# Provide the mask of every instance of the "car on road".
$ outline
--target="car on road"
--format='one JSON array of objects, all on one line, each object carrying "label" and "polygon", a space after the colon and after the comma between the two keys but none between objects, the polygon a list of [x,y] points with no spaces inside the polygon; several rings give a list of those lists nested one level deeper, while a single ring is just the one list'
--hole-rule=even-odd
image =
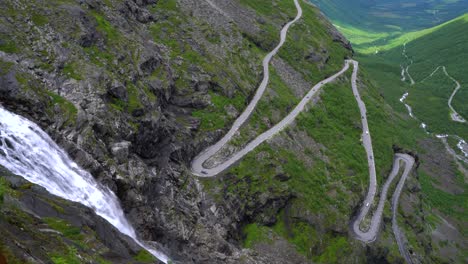
[{"label": "car on road", "polygon": [[368,135],[369,133],[368,129],[367,131],[366,129],[365,134]]},{"label": "car on road", "polygon": [[366,207],[369,207],[370,204],[368,203],[366,203]]},{"label": "car on road", "polygon": [[203,170],[201,172],[202,174],[207,175],[208,174],[207,171]]}]

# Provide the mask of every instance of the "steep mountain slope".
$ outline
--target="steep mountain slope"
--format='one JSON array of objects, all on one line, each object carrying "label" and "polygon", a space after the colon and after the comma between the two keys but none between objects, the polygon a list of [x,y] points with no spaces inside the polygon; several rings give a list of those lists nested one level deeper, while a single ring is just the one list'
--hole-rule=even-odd
[{"label": "steep mountain slope", "polygon": [[[189,174],[187,166],[194,155],[221,135],[248,100],[262,73],[260,59],[277,42],[280,27],[294,15],[294,2],[278,1],[273,17],[258,13],[245,6],[246,2],[218,1],[176,1],[172,0],[148,1],[6,1],[2,2],[0,30],[1,69],[0,94],[2,105],[35,121],[42,127],[83,167],[91,172],[99,181],[108,186],[119,196],[131,222],[135,225],[143,239],[158,241],[174,260],[186,263],[254,261],[272,263],[262,256],[251,257],[249,251],[242,251],[237,240],[240,236],[239,227],[244,219],[242,211],[237,218],[226,215],[234,209],[227,203],[215,204],[203,191],[196,178]],[[284,79],[294,82],[299,78],[305,83],[320,79],[341,67],[344,58],[350,54],[349,44],[313,7],[305,6],[305,18],[294,30],[294,38],[288,37],[287,46],[289,52],[282,52],[275,60],[277,75],[274,82],[279,87],[286,87]],[[276,108],[272,105],[263,111],[272,111]]]},{"label": "steep mountain slope", "polygon": [[93,261],[99,263],[153,263],[157,261],[129,238],[123,235],[106,221],[84,206],[59,198],[50,194],[43,189],[17,176],[11,174],[0,166],[0,228],[2,232],[2,238],[0,242],[0,260],[7,263],[25,263],[25,259],[31,262],[46,262],[51,260],[55,263],[80,263]]},{"label": "steep mountain slope", "polygon": [[[425,129],[417,129],[434,133],[426,136],[417,136],[417,143],[410,148],[418,151],[420,164],[418,171],[421,190],[418,202],[412,194],[416,187],[410,183],[410,189],[403,193],[399,219],[400,225],[405,231],[411,251],[416,252],[425,257],[424,262],[463,262],[465,258],[463,252],[467,249],[466,236],[467,206],[465,202],[467,193],[467,183],[466,146],[460,137],[466,138],[468,131],[466,123],[454,122],[454,110],[458,115],[457,120],[466,115],[466,77],[462,72],[466,65],[466,33],[467,29],[466,14],[432,28],[425,26],[419,31],[408,32],[388,28],[370,29],[373,23],[391,18],[364,16],[370,10],[368,6],[356,4],[356,1],[347,1],[341,5],[341,1],[318,1],[340,30],[350,39],[357,53],[356,57],[361,63],[362,69],[368,73],[367,77],[385,99],[409,123],[405,130],[409,133],[418,133],[415,125],[424,123]],[[414,221],[414,206],[420,207],[419,221]],[[392,11],[392,4],[399,1],[391,1],[383,10]],[[417,19],[406,22],[406,28],[414,26]],[[435,133],[449,134],[447,138],[436,138]],[[404,103],[411,108],[413,117],[408,116],[408,111]],[[343,10],[353,10],[356,12],[340,12],[340,7],[347,7]],[[353,24],[358,16],[361,25]],[[424,1],[428,6],[436,2]],[[418,4],[417,0],[405,4]],[[465,148],[465,153],[461,152],[460,147]],[[402,19],[394,22],[398,23],[406,20]],[[339,8],[333,7],[340,2]],[[465,12],[462,5],[459,10]],[[454,3],[464,5],[461,1]]]},{"label": "steep mountain slope", "polygon": [[[456,262],[463,260],[463,252],[467,245],[459,242],[466,240],[467,205],[464,201],[468,192],[466,154],[458,148],[467,146],[460,140],[468,138],[468,124],[452,119],[453,112],[449,105],[449,100],[453,94],[451,104],[456,112],[462,117],[467,116],[466,105],[468,96],[466,75],[463,71],[466,67],[466,32],[468,28],[468,22],[465,15],[432,29],[428,29],[428,33],[405,44],[389,50],[370,55],[358,55],[359,59],[369,72],[389,104],[402,113],[408,114],[404,104],[400,101],[404,93],[408,93],[404,101],[411,107],[414,117],[425,124],[428,132],[435,133],[427,136],[432,137],[436,134],[449,134],[448,139],[441,138],[439,142],[427,139],[418,143],[421,150],[421,167],[419,180],[421,184],[424,201],[430,207],[426,209],[426,230],[431,236],[432,245],[439,255]],[[436,166],[432,163],[451,161],[452,165]],[[457,81],[461,87],[456,91]],[[453,149],[447,151],[446,147]]]},{"label": "steep mountain slope", "polygon": [[[215,179],[199,179],[190,173],[190,164],[194,157],[221,137],[250,100],[263,75],[261,60],[277,44],[281,27],[296,15],[295,1],[265,0],[205,0],[90,0],[22,1],[2,0],[0,31],[0,101],[3,106],[38,123],[65,149],[74,160],[117,194],[128,217],[143,239],[157,242],[176,263],[349,263],[402,262],[401,257],[392,234],[390,208],[385,206],[382,230],[375,243],[365,244],[355,239],[348,226],[367,193],[368,178],[365,152],[361,144],[361,118],[350,85],[350,71],[323,89],[292,126],[263,144]],[[353,55],[350,44],[323,16],[317,8],[300,0],[304,12],[302,18],[290,28],[285,44],[271,62],[270,83],[256,110],[231,144],[220,154],[220,160],[282,119],[313,85],[341,69],[345,59]],[[394,152],[411,152],[415,157],[424,134],[415,120],[406,120],[387,105],[369,74],[371,69],[359,70],[358,87],[367,107],[369,127],[372,132],[379,187],[392,167]],[[427,214],[420,189],[433,186],[425,180],[422,187],[412,173],[402,196],[406,206],[403,220],[413,257],[426,262],[435,258],[425,220]],[[21,251],[2,248],[2,255],[22,258]],[[75,252],[58,251],[55,257],[65,259]],[[86,255],[91,263],[100,262],[99,255]],[[450,167],[451,160],[436,160],[443,167]],[[146,256],[133,257],[135,251],[126,256],[138,262]],[[87,249],[76,243],[77,251],[86,253]]]}]

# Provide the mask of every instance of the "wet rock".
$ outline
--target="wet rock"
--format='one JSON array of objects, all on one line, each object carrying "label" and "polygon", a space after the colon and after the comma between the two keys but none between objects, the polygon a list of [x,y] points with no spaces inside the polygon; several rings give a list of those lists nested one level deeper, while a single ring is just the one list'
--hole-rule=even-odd
[{"label": "wet rock", "polygon": [[148,159],[156,158],[157,156],[164,157],[169,157],[170,153],[165,152],[170,150],[170,146],[174,130],[171,128],[164,125],[165,121],[163,120],[152,120],[150,121],[142,121],[136,134],[132,141],[132,149],[139,155],[143,158]]},{"label": "wet rock", "polygon": [[[76,228],[81,236],[93,236],[93,250],[107,252],[102,258],[107,259],[112,259],[117,263],[133,262],[133,258],[142,248],[130,238],[122,234],[108,222],[96,214],[90,209],[80,204],[62,199],[51,194],[41,187],[33,184],[21,177],[12,174],[0,165],[0,176],[6,179],[10,186],[18,195],[8,195],[4,196],[3,204],[0,202],[0,228],[3,234],[2,245],[7,245],[9,249],[14,252],[16,256],[24,256],[20,252],[25,252],[37,262],[45,263],[50,261],[48,254],[59,251],[59,241],[71,241],[67,234],[51,229],[42,221],[47,218],[56,221],[63,221],[70,224],[67,228]],[[22,237],[21,244],[13,243],[12,236]],[[77,250],[77,254],[88,254],[80,246]],[[44,236],[43,232],[53,232],[53,235]],[[86,230],[93,230],[92,234],[87,232]],[[15,226],[15,223],[22,227]],[[15,208],[14,210],[8,208]]]},{"label": "wet rock", "polygon": [[18,94],[19,90],[19,84],[16,79],[15,75],[15,71],[11,71],[5,75],[1,76],[0,77],[0,96],[5,97],[14,97]]}]

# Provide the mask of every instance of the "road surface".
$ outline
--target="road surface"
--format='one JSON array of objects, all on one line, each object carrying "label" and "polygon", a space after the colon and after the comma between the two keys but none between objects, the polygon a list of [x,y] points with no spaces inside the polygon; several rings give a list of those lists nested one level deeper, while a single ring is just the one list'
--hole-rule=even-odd
[{"label": "road surface", "polygon": [[[297,116],[303,111],[307,103],[312,100],[312,98],[320,89],[322,87],[328,83],[333,81],[338,77],[348,70],[351,60],[347,60],[341,71],[317,84],[310,90],[287,116],[274,126],[260,135],[249,143],[242,149],[234,154],[226,161],[211,168],[207,168],[203,167],[203,163],[216,153],[218,150],[232,138],[233,134],[229,135],[229,138],[224,137],[222,142],[223,144],[219,146],[213,145],[216,147],[210,147],[195,158],[192,162],[192,173],[201,177],[212,177],[217,175],[225,170],[253,150],[259,145],[281,131],[294,121]],[[222,141],[218,141],[217,145]]]},{"label": "road surface", "polygon": [[431,77],[440,69],[442,68],[444,74],[456,84],[456,87],[449,98],[448,103],[448,107],[449,107],[451,111],[450,115],[453,121],[458,122],[464,123],[467,121],[453,108],[452,103],[453,98],[458,91],[461,87],[460,83],[455,79],[451,76],[448,73],[445,66],[438,66],[432,73],[421,81],[422,82]]},{"label": "road surface", "polygon": [[366,107],[360,96],[359,91],[357,88],[357,72],[359,67],[357,61],[353,61],[354,67],[352,77],[352,89],[361,114],[362,131],[362,138],[368,161],[369,177],[369,185],[368,192],[358,215],[352,225],[353,231],[358,239],[364,242],[373,242],[376,238],[379,230],[388,189],[391,183],[399,171],[399,160],[405,161],[407,170],[405,170],[402,180],[406,178],[413,165],[414,160],[411,156],[404,154],[395,154],[395,160],[392,171],[382,189],[379,203],[372,217],[371,224],[368,230],[365,232],[360,230],[360,224],[367,214],[372,206],[375,197],[377,186],[376,174],[373,150],[372,146],[371,133],[368,125]]},{"label": "road surface", "polygon": [[414,164],[414,159],[412,156],[405,154],[397,154],[397,158],[395,158],[394,165],[394,170],[397,166],[396,171],[399,172],[400,161],[405,161],[405,169],[402,175],[394,193],[392,197],[392,227],[398,246],[400,253],[405,259],[406,263],[411,264],[413,263],[408,250],[406,250],[406,240],[403,233],[399,229],[397,220],[398,204],[399,198],[401,194],[404,184]]},{"label": "road surface", "polygon": [[[371,207],[372,202],[374,198],[369,196],[363,201],[363,205],[358,215],[353,224],[353,231],[355,234],[357,239],[367,243],[373,242],[376,238],[381,224],[383,211],[389,187],[397,175],[400,169],[400,161],[405,162],[405,169],[403,173],[393,196],[392,205],[394,217],[396,217],[396,214],[398,206],[398,199],[402,190],[404,183],[410,172],[414,164],[414,159],[411,155],[397,153],[395,156],[392,170],[382,188],[379,203],[372,217],[371,224],[367,231],[361,231],[359,226]],[[403,236],[399,233],[395,234],[399,247],[404,248],[401,237]],[[377,184],[371,181],[373,186],[370,186],[369,190],[375,189]],[[392,228],[397,230],[398,230],[398,226]],[[396,222],[392,223],[396,225]]]},{"label": "road surface", "polygon": [[448,73],[445,66],[442,66],[443,70],[446,76],[454,82],[455,82],[456,86],[448,101],[448,105],[451,111],[451,117],[453,121],[458,122],[465,123],[466,121],[459,113],[458,114],[454,108],[453,109],[452,102],[453,98],[458,91],[461,87],[460,83],[451,76]]}]

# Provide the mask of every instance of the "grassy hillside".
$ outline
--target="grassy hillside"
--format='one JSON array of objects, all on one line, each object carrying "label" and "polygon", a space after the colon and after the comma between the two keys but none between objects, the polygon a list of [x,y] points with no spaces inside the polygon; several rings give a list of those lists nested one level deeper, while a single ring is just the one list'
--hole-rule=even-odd
[{"label": "grassy hillside", "polygon": [[[362,245],[348,234],[347,227],[357,205],[366,192],[368,176],[364,150],[360,142],[360,115],[350,87],[350,71],[336,82],[325,87],[318,103],[310,106],[310,110],[300,115],[295,125],[260,147],[243,159],[223,177],[204,181],[210,192],[221,200],[229,200],[233,197],[238,197],[236,201],[243,210],[252,211],[259,210],[252,207],[253,201],[259,199],[267,202],[276,201],[285,196],[290,199],[284,209],[278,212],[271,211],[258,216],[252,215],[248,225],[244,229],[245,247],[257,248],[264,244],[272,245],[273,238],[279,236],[293,244],[297,251],[316,263],[344,263],[343,258],[351,256],[354,263],[366,263]],[[390,108],[386,105],[373,84],[369,80],[368,72],[362,71],[360,75],[360,86],[362,95],[367,105],[370,128],[373,134],[374,149],[379,183],[386,177],[391,167],[393,156],[392,146],[397,145],[408,149],[416,144],[417,139],[424,136],[422,131],[417,128],[417,122],[407,122],[395,116]],[[391,234],[391,230],[386,230],[383,236],[389,239],[382,240],[372,246],[377,252],[380,247],[391,248],[381,256],[389,261],[398,261],[400,258]]]},{"label": "grassy hillside", "polygon": [[383,32],[377,32],[367,31],[354,27],[348,25],[338,24],[338,28],[352,41],[355,48],[361,53],[373,53],[385,51],[403,45],[403,44],[435,32],[453,23],[465,23],[468,19],[468,13],[437,26],[415,31],[403,32],[395,32],[391,31]]},{"label": "grassy hillside", "polygon": [[[82,146],[85,166],[98,171],[101,180],[115,187],[129,218],[147,239],[159,241],[184,262],[242,263],[242,256],[236,260],[238,245],[256,249],[251,254],[263,259],[297,256],[319,263],[396,263],[402,261],[388,224],[384,225],[382,235],[376,243],[365,245],[349,235],[349,222],[366,194],[368,183],[367,165],[360,141],[361,120],[350,86],[350,71],[324,89],[315,103],[297,119],[296,123],[255,150],[224,174],[214,179],[200,179],[205,189],[200,191],[199,181],[190,175],[188,167],[193,156],[220,137],[249,101],[262,77],[261,60],[278,42],[280,28],[295,16],[296,11],[292,0],[232,0],[226,8],[221,1],[193,1],[171,0],[147,1],[76,1],[72,0],[40,1],[23,1],[20,9],[16,0],[8,0],[0,13],[0,50],[8,54],[0,62],[0,77],[7,76],[6,83],[17,86],[0,94],[0,100],[7,105],[21,105],[22,111],[58,130],[53,138],[77,140],[63,143]],[[300,3],[304,11],[303,18],[291,27],[285,44],[272,62],[270,84],[256,111],[233,144],[238,147],[285,116],[305,91],[320,80],[342,68],[344,58],[353,53],[316,7]],[[388,97],[385,82],[403,90],[399,77],[399,60],[388,61],[383,57],[363,57],[359,76],[359,88],[367,106],[370,129],[372,133],[379,184],[384,181],[391,167],[395,146],[420,153],[441,153],[441,147],[429,152],[418,144],[426,137],[416,121],[394,111],[384,100]],[[419,244],[415,251],[427,263],[433,253],[420,215],[425,215],[417,203],[404,219],[415,224],[411,239]],[[422,189],[432,198],[430,205],[442,205],[444,201],[455,200],[463,206],[462,199],[441,195],[428,179]],[[81,247],[82,238],[92,237],[92,230],[73,231],[77,250],[89,251],[89,258],[101,257],[89,248]],[[112,151],[114,143],[130,140],[132,145],[123,157]],[[66,233],[62,221],[51,220],[43,226]],[[60,253],[63,258],[76,255],[75,250],[64,246]],[[411,190],[411,199],[421,194],[417,181]],[[143,253],[134,252],[129,262],[144,259]],[[0,197],[11,188],[0,181]],[[437,161],[438,167],[454,167],[450,163]],[[17,56],[22,63],[12,63],[10,57]],[[384,218],[389,219],[390,211],[387,205]],[[371,67],[379,59],[382,67]],[[20,238],[12,236],[12,246]],[[286,242],[274,248],[275,241]],[[396,98],[402,93],[391,90]],[[271,252],[261,251],[264,244]],[[229,16],[217,13],[223,9]],[[10,227],[0,227],[1,233]],[[11,224],[21,226],[20,220]],[[283,263],[295,262],[287,258]],[[36,229],[29,225],[26,231]],[[65,259],[60,262],[75,263]]]},{"label": "grassy hillside", "polygon": [[404,1],[397,0],[389,1],[380,0],[374,1],[370,1],[360,0],[356,1],[334,0],[330,1],[318,0],[309,0],[313,3],[320,7],[323,12],[333,21],[353,44],[355,49],[361,52],[369,53],[382,48],[382,46],[387,49],[427,33],[424,29],[430,28],[468,12],[468,1],[464,0],[460,1],[424,1],[420,0]]},{"label": "grassy hillside", "polygon": [[[421,36],[407,43],[406,50],[409,60],[402,55],[403,48],[401,44],[387,51],[383,51],[378,54],[361,55],[360,59],[368,68],[372,75],[379,83],[381,88],[389,103],[394,107],[402,111],[406,111],[398,100],[406,90],[411,94],[406,101],[413,107],[414,113],[424,122],[428,124],[431,130],[438,133],[451,133],[468,138],[468,128],[467,124],[456,123],[450,120],[450,112],[446,102],[456,86],[453,81],[446,76],[440,68],[432,77],[426,78],[439,66],[445,66],[449,75],[458,81],[462,87],[455,96],[452,103],[453,107],[464,117],[468,117],[468,106],[467,102],[468,94],[468,77],[465,71],[468,59],[466,51],[466,43],[468,43],[468,13],[454,20],[436,27],[420,32]],[[410,66],[409,71],[416,84],[412,86],[399,80],[401,71],[400,64],[405,65],[410,64],[410,60],[414,62]]]},{"label": "grassy hillside", "polygon": [[[349,235],[347,227],[356,207],[365,194],[368,178],[364,151],[359,141],[360,133],[360,116],[351,91],[348,74],[325,88],[318,103],[310,107],[309,111],[300,115],[295,125],[253,151],[222,177],[202,181],[209,192],[217,199],[238,205],[237,210],[246,212],[247,221],[243,228],[244,247],[258,249],[265,245],[274,250],[275,241],[280,237],[290,242],[298,252],[317,263],[342,263],[345,258],[353,263],[375,262],[385,260],[392,263],[401,261],[391,230],[386,228],[378,242],[372,245],[371,254],[364,258],[362,245]],[[393,65],[380,57],[383,68],[368,67],[373,60],[366,61],[360,72],[360,89],[367,106],[370,129],[372,133],[379,184],[384,180],[391,167],[394,145],[418,152],[427,151],[417,143],[427,137],[418,126],[418,122],[396,113],[386,103],[380,92],[380,80],[405,88],[405,84],[399,81],[399,64]],[[280,77],[273,73],[270,87],[249,122],[242,130],[234,145],[241,145],[279,120],[297,101],[291,90]],[[289,56],[295,55],[296,64],[306,80],[317,81],[317,75],[299,68],[314,69],[314,65],[302,60],[303,45],[310,41],[297,41],[309,35],[299,33],[304,31],[302,26],[294,26],[280,57],[290,62]],[[427,261],[431,261],[433,254],[424,250],[429,246],[428,231],[424,228],[423,211],[416,207],[410,217],[417,227],[409,235],[414,245],[413,249]],[[254,4],[249,1],[240,1],[263,15],[273,14],[270,5]],[[307,15],[302,23],[314,25],[314,20]],[[294,6],[286,4],[276,4],[281,11]],[[283,210],[275,211],[275,204],[287,203]],[[374,74],[389,75],[374,81]],[[391,215],[387,206],[386,216]],[[395,99],[401,93],[394,92]],[[402,105],[394,103],[395,108]],[[289,14],[294,12],[284,11]]]},{"label": "grassy hillside", "polygon": [[[368,183],[368,175],[364,149],[360,143],[360,115],[350,87],[350,70],[346,76],[325,88],[318,103],[310,106],[310,111],[301,114],[295,125],[258,148],[243,159],[225,175],[215,179],[201,180],[208,191],[219,201],[239,205],[236,209],[245,212],[244,235],[244,246],[256,249],[266,242],[271,249],[274,238],[288,240],[298,252],[315,262],[324,263],[343,263],[343,258],[352,254],[357,264],[366,261],[363,245],[349,235],[347,227],[356,207],[365,194]],[[284,47],[280,50],[279,57],[293,66],[310,85],[307,89],[325,76],[341,68],[346,53],[337,43],[333,44],[323,27],[323,21],[317,19],[317,9],[303,4],[304,18],[292,27]],[[423,133],[417,129],[417,123],[396,118],[375,87],[369,80],[368,73],[363,70],[360,74],[363,99],[367,102],[369,123],[374,137],[376,163],[380,182],[385,178],[391,167],[393,156],[393,144],[409,149]],[[234,145],[241,145],[282,118],[299,99],[294,90],[272,69],[271,83],[258,107]],[[276,3],[274,13],[269,1],[240,1],[268,19],[275,19],[278,10],[292,16],[294,8],[293,2]],[[310,51],[326,49],[331,59],[321,67],[304,59]],[[392,248],[392,252],[386,252],[382,257],[390,260],[399,259],[399,254],[391,238],[373,246],[378,253],[380,248]],[[218,109],[225,109],[221,100]],[[271,41],[277,38],[277,34],[272,34]],[[277,209],[279,204],[285,204],[282,209]],[[390,237],[388,229],[385,236]]]},{"label": "grassy hillside", "polygon": [[374,31],[413,31],[430,27],[458,16],[468,11],[468,1],[464,0],[454,1],[437,1],[415,0],[408,1],[398,0],[376,0],[372,1],[364,0],[355,0],[351,1],[345,0],[308,0],[321,8],[322,11],[335,22],[340,22],[351,26]]},{"label": "grassy hillside", "polygon": [[[404,49],[403,45],[404,41],[384,43],[387,50],[382,50],[377,54],[359,54],[357,58],[387,102],[411,122],[406,109],[399,100],[404,92],[410,92],[406,102],[413,108],[414,115],[428,125],[429,131],[439,133],[456,134],[466,139],[468,135],[468,125],[451,121],[450,112],[447,102],[456,85],[452,80],[447,77],[441,69],[428,77],[438,66],[445,66],[449,75],[459,81],[462,87],[453,99],[452,105],[462,116],[467,117],[468,79],[466,75],[467,57],[466,49],[468,41],[468,27],[467,14],[447,23],[412,35],[418,37],[407,43],[406,48],[407,59],[402,53]],[[424,219],[421,226],[408,218],[408,209],[401,209],[402,218],[400,226],[404,229],[409,241],[410,248],[417,251],[423,248],[419,235],[423,233],[430,235],[433,250],[437,256],[431,257],[431,262],[442,263],[448,261],[454,263],[460,262],[466,249],[458,241],[466,240],[466,232],[467,211],[466,196],[468,189],[466,178],[459,169],[467,165],[456,165],[453,159],[444,149],[442,143],[428,135],[426,139],[421,139],[412,147],[419,150],[420,166],[418,170],[418,181],[421,187],[421,200],[423,205]],[[451,235],[438,236],[446,223],[443,219],[448,219],[457,229],[457,235]],[[401,65],[409,67],[409,72],[416,83],[412,86],[409,81],[401,82]],[[401,207],[406,208],[415,202],[405,198],[411,194],[407,193],[402,196]],[[447,251],[458,252],[448,254]]]}]

